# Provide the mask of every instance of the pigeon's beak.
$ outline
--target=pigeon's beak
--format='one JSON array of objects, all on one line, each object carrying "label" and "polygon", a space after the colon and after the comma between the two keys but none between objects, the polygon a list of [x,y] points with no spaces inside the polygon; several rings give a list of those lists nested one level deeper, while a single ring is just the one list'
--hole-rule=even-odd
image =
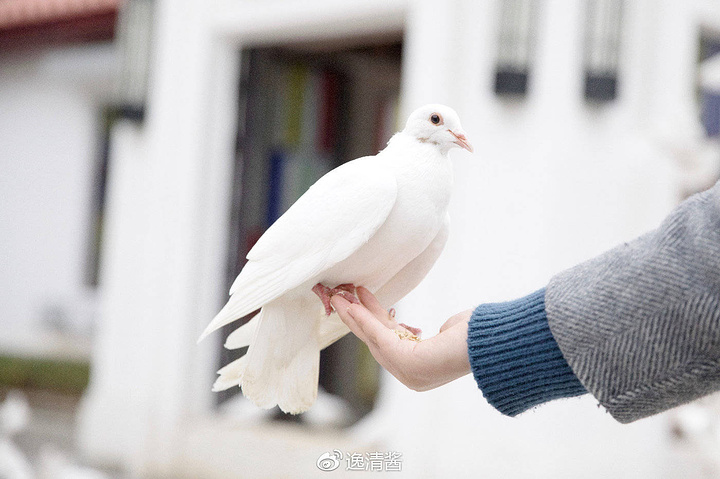
[{"label": "pigeon's beak", "polygon": [[466,136],[463,132],[456,133],[449,129],[450,133],[457,139],[452,143],[454,143],[472,153],[474,150],[472,146],[469,142]]}]

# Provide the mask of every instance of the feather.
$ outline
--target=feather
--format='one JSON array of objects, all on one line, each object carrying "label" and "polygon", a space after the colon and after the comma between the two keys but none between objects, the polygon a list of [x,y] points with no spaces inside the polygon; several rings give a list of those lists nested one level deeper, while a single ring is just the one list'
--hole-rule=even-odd
[{"label": "feather", "polygon": [[[284,411],[290,413],[298,413],[310,407],[317,395],[320,345],[317,340],[317,326],[323,315],[319,304],[309,304],[305,299],[294,299],[289,301],[278,300],[267,304],[263,307],[252,343],[246,355],[247,361],[240,383],[244,395],[260,407],[269,408],[278,405]],[[292,334],[282,334],[292,330]],[[277,341],[278,337],[282,337],[283,341]]]},{"label": "feather", "polygon": [[374,157],[365,157],[345,164],[322,177],[282,216],[265,232],[248,254],[248,262],[230,289],[231,298],[202,334],[200,340],[215,330],[248,314],[348,257],[370,239],[383,223],[394,206],[397,187],[394,176],[384,168],[380,167]]},{"label": "feather", "polygon": [[247,322],[228,335],[224,347],[231,350],[249,346],[260,321],[260,313],[257,314]]}]

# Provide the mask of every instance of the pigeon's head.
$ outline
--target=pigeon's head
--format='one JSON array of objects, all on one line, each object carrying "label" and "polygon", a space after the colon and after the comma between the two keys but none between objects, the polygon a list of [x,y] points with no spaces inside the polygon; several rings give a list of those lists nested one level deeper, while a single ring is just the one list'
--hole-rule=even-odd
[{"label": "pigeon's head", "polygon": [[452,108],[439,104],[428,104],[414,111],[410,116],[403,131],[423,143],[431,143],[437,145],[443,153],[447,153],[451,148],[461,147],[473,153],[473,147],[469,142],[461,125],[458,115]]}]

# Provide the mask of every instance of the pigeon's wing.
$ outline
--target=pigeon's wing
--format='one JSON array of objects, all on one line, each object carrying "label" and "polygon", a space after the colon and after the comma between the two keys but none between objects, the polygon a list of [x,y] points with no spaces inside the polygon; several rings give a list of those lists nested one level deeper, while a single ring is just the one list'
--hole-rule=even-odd
[{"label": "pigeon's wing", "polygon": [[397,186],[394,174],[373,157],[365,157],[346,163],[323,176],[266,231],[247,255],[248,262],[231,287],[231,299],[211,322],[201,337],[255,310],[348,257],[370,239],[384,222],[395,203]]}]

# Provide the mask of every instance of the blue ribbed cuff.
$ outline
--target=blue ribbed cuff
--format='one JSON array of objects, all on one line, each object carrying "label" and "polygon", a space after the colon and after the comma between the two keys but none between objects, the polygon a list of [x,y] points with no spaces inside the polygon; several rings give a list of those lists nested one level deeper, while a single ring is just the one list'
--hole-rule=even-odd
[{"label": "blue ribbed cuff", "polygon": [[587,392],[566,362],[550,330],[545,311],[545,288],[523,298],[503,303],[482,304],[475,309],[469,322],[468,339],[468,351],[472,370],[478,386],[489,403],[505,415],[514,416],[532,407],[557,398],[578,396]]}]

